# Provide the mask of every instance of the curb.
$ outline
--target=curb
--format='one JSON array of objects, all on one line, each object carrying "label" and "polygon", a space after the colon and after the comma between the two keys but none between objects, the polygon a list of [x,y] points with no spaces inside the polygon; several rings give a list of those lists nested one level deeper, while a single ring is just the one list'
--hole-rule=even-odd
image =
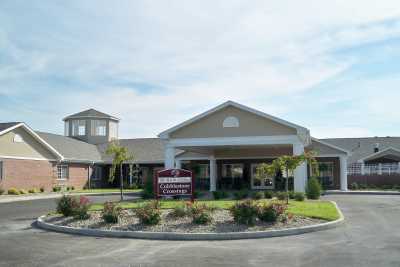
[{"label": "curb", "polygon": [[324,195],[400,195],[400,192],[396,191],[325,191]]},{"label": "curb", "polygon": [[[63,194],[54,193],[56,194],[38,195],[33,195],[21,196],[11,197],[3,199],[0,198],[0,204],[4,203],[8,203],[26,201],[42,200],[47,199],[53,199],[61,197]],[[103,196],[116,195],[120,195],[120,193],[118,192],[102,193],[68,193],[67,191],[64,195],[79,196],[83,195],[84,196]],[[127,192],[123,194],[131,196],[137,194],[139,194],[135,192]]]},{"label": "curb", "polygon": [[336,202],[331,201],[335,206],[340,216],[337,220],[320,224],[308,226],[278,230],[247,232],[214,233],[183,233],[161,232],[129,231],[102,230],[77,228],[65,226],[60,226],[45,222],[45,215],[39,217],[36,222],[38,227],[44,229],[64,233],[99,237],[130,238],[160,240],[227,240],[250,239],[275,237],[295,235],[331,229],[339,226],[344,223],[344,217]]}]

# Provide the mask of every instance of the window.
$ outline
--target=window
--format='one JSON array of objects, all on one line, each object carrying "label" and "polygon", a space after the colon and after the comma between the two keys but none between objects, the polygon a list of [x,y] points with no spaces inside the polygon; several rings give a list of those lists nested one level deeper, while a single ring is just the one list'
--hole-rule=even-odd
[{"label": "window", "polygon": [[227,117],[226,117],[223,122],[223,127],[226,128],[232,128],[239,127],[239,122],[238,118],[231,116]]},{"label": "window", "polygon": [[94,136],[106,136],[106,120],[92,120],[91,123],[91,135]]},{"label": "window", "polygon": [[15,134],[14,139],[13,137],[13,142],[18,143],[23,143],[24,141],[22,137],[18,134]]},{"label": "window", "polygon": [[3,163],[4,162],[0,161],[0,182],[3,178]]},{"label": "window", "polygon": [[322,186],[324,189],[328,189],[334,187],[334,163],[332,162],[318,162],[319,173],[319,177],[321,181]]},{"label": "window", "polygon": [[69,136],[69,121],[65,121],[64,128],[64,136]]},{"label": "window", "polygon": [[69,178],[69,169],[68,165],[57,165],[57,179],[62,180],[64,180]]},{"label": "window", "polygon": [[224,164],[223,166],[222,175],[223,177],[228,178],[242,178],[243,176],[243,164]]},{"label": "window", "polygon": [[92,179],[93,180],[101,180],[102,178],[102,167],[100,166],[94,166],[93,174]]},{"label": "window", "polygon": [[84,120],[73,120],[72,123],[72,135],[75,136],[82,136],[86,135],[86,121]]},{"label": "window", "polygon": [[109,124],[109,136],[110,140],[113,139],[117,139],[118,137],[118,123],[116,122],[110,121]]}]

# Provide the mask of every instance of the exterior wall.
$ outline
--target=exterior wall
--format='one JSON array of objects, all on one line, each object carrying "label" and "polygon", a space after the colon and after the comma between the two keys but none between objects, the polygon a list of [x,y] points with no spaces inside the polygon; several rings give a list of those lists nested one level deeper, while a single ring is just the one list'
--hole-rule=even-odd
[{"label": "exterior wall", "polygon": [[[0,136],[0,156],[9,157],[20,157],[36,159],[46,159],[48,160],[57,158],[52,153],[39,142],[28,133],[23,128],[19,127],[5,134]],[[24,142],[15,142],[13,141],[16,134],[20,135],[23,138]]]},{"label": "exterior wall", "polygon": [[350,187],[352,183],[362,184],[380,186],[389,185],[391,186],[396,185],[400,185],[400,174],[395,174],[391,175],[348,175],[348,184]]},{"label": "exterior wall", "polygon": [[[170,138],[196,138],[219,137],[259,136],[293,135],[297,134],[297,130],[293,128],[280,124],[276,122],[231,106],[225,108],[186,126],[186,127],[181,128],[170,134]],[[230,115],[239,119],[239,127],[235,128],[223,128],[223,120]]]},{"label": "exterior wall", "polygon": [[237,158],[266,157],[264,158],[278,157],[284,155],[293,155],[293,150],[292,146],[277,146],[275,147],[262,147],[248,148],[222,149],[216,150],[214,154],[216,158]]},{"label": "exterior wall", "polygon": [[311,145],[306,148],[305,150],[308,151],[314,151],[318,154],[316,155],[325,155],[340,154],[345,155],[346,153],[342,151],[331,147],[317,141],[313,140],[312,141]]},{"label": "exterior wall", "polygon": [[[108,119],[92,118],[85,118],[81,119],[76,118],[72,119],[69,119],[65,122],[69,124],[68,129],[69,129],[68,136],[88,143],[93,144],[98,144],[105,143],[109,141],[110,141],[109,135],[110,133],[110,121],[116,122],[113,120]],[[94,120],[105,120],[106,122],[106,136],[92,136],[91,133],[91,121]],[[85,135],[83,136],[73,136],[72,133],[72,121],[75,120],[85,120]]]},{"label": "exterior wall", "polygon": [[83,188],[86,184],[88,175],[87,171],[88,169],[88,165],[82,164],[69,164],[69,179],[65,180],[57,180],[57,163],[43,160],[30,160],[8,159],[0,159],[3,163],[3,178],[0,182],[1,187],[6,190],[12,187],[19,189],[27,189],[44,187],[46,191],[51,191],[53,187],[57,185],[66,186],[73,186],[77,189]]}]

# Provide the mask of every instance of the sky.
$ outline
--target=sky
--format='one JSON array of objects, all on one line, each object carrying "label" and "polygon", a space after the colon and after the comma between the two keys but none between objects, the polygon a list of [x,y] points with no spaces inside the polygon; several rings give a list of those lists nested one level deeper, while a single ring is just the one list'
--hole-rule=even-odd
[{"label": "sky", "polygon": [[0,0],[0,122],[23,121],[34,129],[63,134],[62,117],[90,108],[94,108],[120,118],[120,138],[151,137],[179,123],[228,100],[232,100],[308,128],[316,138],[337,137],[400,136],[400,5],[398,0],[350,0],[256,1],[216,0],[160,1],[44,0],[38,1]]}]

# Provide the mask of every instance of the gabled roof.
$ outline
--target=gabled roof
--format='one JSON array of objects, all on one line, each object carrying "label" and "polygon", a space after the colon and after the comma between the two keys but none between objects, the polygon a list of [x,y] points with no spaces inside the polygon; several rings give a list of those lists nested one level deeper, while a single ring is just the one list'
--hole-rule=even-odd
[{"label": "gabled roof", "polygon": [[177,130],[195,122],[213,113],[223,109],[229,106],[233,106],[234,107],[254,114],[265,118],[297,130],[298,134],[305,135],[309,134],[308,129],[298,125],[281,119],[265,113],[232,101],[228,101],[211,109],[194,117],[179,124],[171,128],[164,131],[158,135],[161,138],[168,138],[169,134]]},{"label": "gabled roof", "polygon": [[0,135],[2,135],[20,127],[27,131],[30,135],[40,143],[46,147],[50,152],[57,156],[60,160],[64,159],[63,155],[59,153],[56,149],[45,140],[39,136],[39,135],[23,122],[18,123],[14,122],[10,122],[12,123],[2,123],[0,127],[3,127],[4,129],[0,131]]},{"label": "gabled roof", "polygon": [[119,119],[110,115],[107,114],[94,109],[89,109],[66,117],[62,120],[64,121],[70,119],[90,118],[94,118],[109,119],[117,121],[119,121]]},{"label": "gabled roof", "polygon": [[64,157],[63,161],[76,162],[101,162],[101,155],[96,146],[73,138],[64,136],[45,132],[36,132],[38,135],[58,151]]},{"label": "gabled roof", "polygon": [[312,142],[316,142],[321,144],[327,146],[336,150],[340,150],[338,151],[343,152],[348,155],[352,154],[347,150],[338,146],[331,144],[322,140],[316,139],[318,138],[311,137]]},{"label": "gabled roof", "polygon": [[364,162],[370,160],[376,159],[384,156],[389,155],[397,154],[397,156],[400,156],[400,149],[397,149],[393,147],[389,147],[383,150],[378,152],[372,153],[369,155],[360,159],[359,158],[359,162]]}]

